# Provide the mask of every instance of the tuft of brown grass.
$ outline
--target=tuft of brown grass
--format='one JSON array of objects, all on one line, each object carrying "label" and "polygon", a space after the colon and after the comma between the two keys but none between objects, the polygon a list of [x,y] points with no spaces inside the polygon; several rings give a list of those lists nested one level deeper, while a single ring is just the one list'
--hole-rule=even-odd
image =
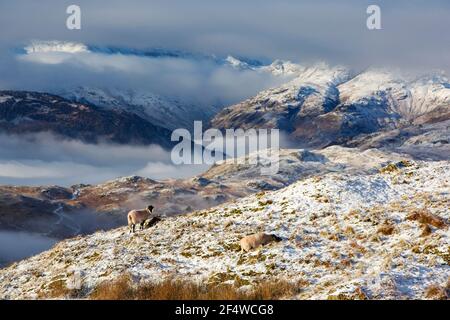
[{"label": "tuft of brown grass", "polygon": [[402,160],[396,163],[390,163],[384,167],[383,167],[379,170],[381,174],[382,173],[390,173],[395,172],[399,170],[407,167],[411,167],[413,164],[411,161],[407,160]]},{"label": "tuft of brown grass", "polygon": [[437,228],[443,228],[447,225],[445,220],[442,218],[429,212],[428,210],[424,209],[420,210],[415,210],[410,213],[406,218],[408,220],[413,221],[417,221],[422,224],[428,224],[433,226]]},{"label": "tuft of brown grass", "polygon": [[81,288],[80,290],[76,289],[69,289],[66,284],[66,280],[60,279],[55,281],[54,281],[47,286],[47,292],[42,291],[38,292],[38,296],[41,300],[42,299],[65,298],[72,299],[80,297],[81,293]]},{"label": "tuft of brown grass", "polygon": [[392,235],[394,233],[395,229],[395,227],[393,225],[389,224],[383,224],[378,228],[377,232],[387,236],[388,235]]},{"label": "tuft of brown grass", "polygon": [[299,293],[302,287],[302,283],[294,283],[286,281],[264,281],[255,285],[250,290],[240,290],[235,286],[223,284],[200,284],[188,281],[176,279],[167,279],[158,283],[147,283],[135,285],[129,275],[123,275],[113,282],[108,281],[98,285],[88,298],[96,300],[272,300],[276,299],[289,298]]},{"label": "tuft of brown grass", "polygon": [[269,200],[264,201],[260,201],[258,202],[259,206],[265,206],[273,204],[273,200],[267,199]]},{"label": "tuft of brown grass", "polygon": [[395,164],[391,163],[389,164],[384,167],[383,167],[380,169],[379,170],[380,173],[391,173],[399,170],[399,169]]},{"label": "tuft of brown grass", "polygon": [[450,279],[449,279],[445,288],[445,292],[447,299],[450,299]]},{"label": "tuft of brown grass", "polygon": [[424,237],[429,235],[433,232],[432,231],[429,225],[427,224],[425,224],[422,229],[421,237],[422,236]]},{"label": "tuft of brown grass", "polygon": [[442,300],[446,300],[450,298],[448,295],[448,289],[447,289],[435,284],[433,284],[428,287],[425,292],[425,297],[429,299]]},{"label": "tuft of brown grass", "polygon": [[365,254],[367,251],[364,246],[363,246],[359,244],[355,241],[351,241],[349,244],[351,248],[352,248],[356,251],[362,254]]},{"label": "tuft of brown grass", "polygon": [[329,295],[327,298],[327,300],[366,300],[370,299],[368,297],[363,290],[359,287],[357,288],[356,288],[354,292],[350,293],[340,293],[336,295]]}]

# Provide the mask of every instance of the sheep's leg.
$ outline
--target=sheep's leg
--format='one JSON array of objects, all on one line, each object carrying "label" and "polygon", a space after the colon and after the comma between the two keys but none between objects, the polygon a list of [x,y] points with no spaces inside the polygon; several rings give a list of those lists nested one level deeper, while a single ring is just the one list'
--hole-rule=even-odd
[{"label": "sheep's leg", "polygon": [[144,221],[140,223],[140,229],[143,230],[144,229],[145,221]]},{"label": "sheep's leg", "polygon": [[131,227],[131,231],[130,229],[131,233],[133,233],[135,232],[135,224],[132,224]]}]

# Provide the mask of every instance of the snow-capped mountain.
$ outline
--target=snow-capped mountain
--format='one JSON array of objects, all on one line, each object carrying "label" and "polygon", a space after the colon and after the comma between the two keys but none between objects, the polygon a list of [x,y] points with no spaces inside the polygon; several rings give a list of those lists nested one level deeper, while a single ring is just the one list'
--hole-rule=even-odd
[{"label": "snow-capped mountain", "polygon": [[245,70],[254,69],[249,64],[236,58],[232,56],[227,56],[227,58],[225,60],[226,63],[235,68],[241,70]]},{"label": "snow-capped mountain", "polygon": [[386,70],[377,70],[371,69],[358,75],[349,81],[342,84],[338,87],[340,94],[341,103],[345,105],[350,105],[363,104],[368,101],[379,102],[386,106],[388,111],[397,114],[404,119],[413,122],[421,116],[440,108],[448,108],[450,104],[450,84],[447,78],[443,77],[422,77],[409,79],[395,74]]},{"label": "snow-capped mountain", "polygon": [[281,76],[296,77],[303,72],[304,72],[307,67],[291,62],[292,61],[280,60],[278,59],[269,64],[264,64],[257,61],[252,63],[247,62],[244,58],[244,60],[228,55],[222,62],[236,69],[241,70],[251,70],[253,71],[269,73],[275,76]]},{"label": "snow-capped mountain", "polygon": [[343,66],[329,66],[324,63],[309,65],[302,65],[286,61],[276,60],[269,64],[264,64],[258,61],[230,56],[222,57],[159,49],[138,49],[102,46],[92,46],[79,43],[52,41],[34,41],[24,49],[27,54],[54,52],[76,53],[91,52],[116,55],[133,55],[157,58],[167,57],[192,59],[220,65],[247,72],[266,73],[288,82],[278,87],[262,91],[254,97],[222,110],[223,105],[205,105],[183,101],[149,92],[132,89],[93,87],[64,88],[55,93],[78,102],[86,102],[108,108],[121,109],[135,113],[156,125],[161,125],[169,129],[181,127],[191,128],[194,119],[206,121],[215,115],[211,126],[219,128],[246,128],[265,127],[280,128],[288,132],[296,141],[308,146],[322,146],[346,143],[362,134],[369,134],[411,126],[447,120],[450,97],[450,85],[448,79],[440,74],[417,77],[403,74],[399,71],[372,68],[361,72],[356,72]]},{"label": "snow-capped mountain", "polygon": [[298,76],[305,68],[298,64],[293,63],[289,61],[278,60],[274,60],[270,65],[264,66],[261,67],[261,70],[267,71],[275,75],[285,75]]},{"label": "snow-capped mountain", "polygon": [[371,69],[358,73],[353,72],[344,67],[330,67],[325,64],[319,64],[313,66],[295,69],[295,78],[282,86],[264,91],[252,98],[224,109],[212,121],[212,127],[223,128],[241,127],[246,128],[278,128],[288,132],[295,141],[310,146],[325,146],[331,144],[344,144],[361,135],[426,124],[432,124],[450,119],[450,83],[444,76],[420,77],[403,76],[397,72],[378,69]]},{"label": "snow-capped mountain", "polygon": [[65,41],[55,41],[57,40],[49,41],[40,41],[34,40],[24,47],[24,51],[28,54],[39,53],[60,52],[71,53],[75,53],[90,52],[89,48],[85,44],[81,43]]},{"label": "snow-capped mountain", "polygon": [[[192,128],[194,120],[199,120],[207,122],[225,106],[219,93],[214,99],[215,103],[206,103],[197,98],[184,99],[176,96],[176,90],[172,96],[157,94],[153,92],[124,86],[120,87],[73,85],[65,87],[63,83],[52,87],[51,93],[59,95],[76,102],[87,103],[109,109],[119,109],[134,113],[156,125],[172,130],[176,128]],[[83,61],[84,54],[93,55],[97,60],[98,56],[136,56],[140,58],[159,59],[179,59],[190,63],[194,62],[210,66],[215,65],[216,70],[232,69],[236,72],[253,72],[266,79],[270,78],[277,79],[276,83],[289,80],[301,74],[305,75],[309,72],[307,68],[288,61],[277,60],[270,64],[264,64],[257,60],[242,58],[237,58],[233,56],[219,57],[213,55],[190,53],[175,50],[153,49],[141,49],[107,46],[94,46],[82,43],[61,41],[32,41],[29,45],[25,46],[23,55],[18,57],[27,60],[48,63],[61,63],[75,57]],[[315,77],[320,76],[316,72]],[[324,72],[328,70],[321,68]]]},{"label": "snow-capped mountain", "polygon": [[219,57],[213,54],[196,53],[179,50],[159,48],[133,48],[121,46],[97,45],[93,45],[77,42],[53,40],[32,40],[26,45],[20,51],[26,54],[58,52],[61,53],[84,53],[88,52],[109,55],[126,55],[153,58],[174,58],[198,60],[202,60],[219,64],[224,65],[247,69],[252,69],[264,66],[263,62],[255,59],[237,58],[230,55],[223,57]]},{"label": "snow-capped mountain", "polygon": [[76,87],[58,92],[58,94],[72,101],[92,104],[106,109],[119,110],[123,110],[135,114],[144,119],[156,125],[172,130],[178,128],[183,128],[192,129],[195,120],[207,121],[219,111],[221,107],[213,106],[208,107],[198,104],[188,103],[173,99],[160,96],[149,92],[134,90],[133,89],[125,90],[106,88]]},{"label": "snow-capped mountain", "polygon": [[[103,108],[125,110],[128,112],[134,113],[151,122],[169,129],[183,128],[192,129],[195,120],[207,122],[225,107],[219,104],[211,104],[195,103],[184,101],[178,98],[163,96],[146,91],[133,89],[126,89],[78,86],[74,88],[65,88],[54,93],[71,100],[82,103],[90,103]],[[228,55],[226,59],[217,59],[216,62],[241,71],[245,70],[262,73],[268,73],[276,77],[285,77],[287,80],[303,72],[307,75],[307,69],[287,61],[282,61],[278,60],[269,65],[260,65],[255,62],[251,64]],[[310,76],[319,76],[319,72],[315,74]],[[327,74],[320,75],[324,77],[330,76]]]},{"label": "snow-capped mountain", "polygon": [[141,144],[157,144],[167,147],[171,146],[170,136],[171,132],[162,126],[155,125],[134,114],[119,110],[107,111],[96,106],[70,101],[54,94],[24,91],[0,91],[0,132],[8,134],[22,135],[40,132],[50,132],[62,137],[81,140],[90,143],[97,143],[101,141],[106,141],[118,143]]}]

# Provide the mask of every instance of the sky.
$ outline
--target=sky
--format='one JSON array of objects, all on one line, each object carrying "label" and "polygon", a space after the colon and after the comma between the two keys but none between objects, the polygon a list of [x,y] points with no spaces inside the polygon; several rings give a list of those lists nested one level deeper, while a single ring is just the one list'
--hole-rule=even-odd
[{"label": "sky", "polygon": [[[170,95],[192,103],[229,105],[249,97],[266,88],[277,85],[277,80],[262,74],[239,72],[218,66],[206,60],[184,59],[144,59],[140,57],[94,54],[83,54],[55,63],[42,63],[46,59],[54,62],[55,56],[38,59],[27,59],[20,56],[20,50],[34,40],[49,40],[70,41],[91,46],[113,46],[137,49],[161,48],[223,58],[229,55],[270,63],[277,58],[303,64],[324,61],[331,65],[341,64],[359,71],[370,66],[401,68],[410,71],[433,72],[440,70],[450,74],[450,2],[439,0],[422,1],[416,0],[377,1],[357,0],[332,1],[328,0],[305,1],[291,0],[269,1],[265,0],[227,1],[195,0],[132,0],[126,1],[52,0],[18,0],[12,1],[0,0],[0,89],[22,89],[44,91],[56,91],[61,84],[68,86],[75,85],[120,87],[126,85],[164,95]],[[81,30],[69,30],[66,26],[66,7],[76,3],[81,9]],[[368,17],[367,6],[377,4],[381,10],[381,30],[368,30],[366,23]]]},{"label": "sky", "polygon": [[[379,1],[353,0],[334,1],[328,0],[303,1],[293,0],[230,0],[226,1],[196,0],[119,1],[65,0],[0,0],[0,89],[31,90],[55,92],[79,85],[141,90],[208,107],[212,105],[226,106],[240,101],[287,80],[268,73],[236,69],[216,63],[212,56],[222,60],[229,55],[269,63],[277,58],[303,64],[324,61],[331,65],[341,64],[357,70],[373,66],[402,68],[408,71],[429,71],[442,70],[450,75],[450,1],[436,0],[425,1],[413,0]],[[198,168],[174,168],[168,159],[168,153],[143,148],[132,150],[138,156],[131,161],[120,157],[123,152],[122,146],[107,145],[95,146],[75,142],[57,141],[53,137],[43,136],[34,137],[33,141],[0,136],[0,183],[29,184],[52,184],[95,183],[123,175],[138,174],[154,178],[183,177],[198,173]],[[24,54],[23,48],[35,40],[47,41],[52,40],[67,41],[100,47],[111,46],[141,49],[158,48],[193,53],[185,58],[154,58],[96,52]],[[81,6],[81,30],[67,30],[66,25],[66,8],[73,4]],[[368,30],[366,26],[367,6],[376,3],[381,9],[381,30]]]},{"label": "sky", "polygon": [[[450,2],[445,0],[432,0],[428,1],[412,0],[379,1],[351,0],[338,1],[324,0],[313,1],[281,0],[276,1],[254,0],[239,1],[235,0],[221,1],[201,0],[99,1],[81,0],[61,1],[1,0],[0,5],[0,43],[4,48],[19,45],[32,39],[49,40],[68,40],[100,45],[118,45],[138,48],[159,47],[222,55],[230,54],[265,59],[286,59],[298,61],[325,60],[333,64],[338,63],[362,66],[369,64],[395,64],[407,67],[412,65],[450,70],[450,44],[448,32],[450,28]],[[74,31],[65,29],[66,10],[70,3],[80,5],[82,13],[82,29]],[[382,30],[367,30],[366,25],[366,8],[370,3],[381,7]]]}]

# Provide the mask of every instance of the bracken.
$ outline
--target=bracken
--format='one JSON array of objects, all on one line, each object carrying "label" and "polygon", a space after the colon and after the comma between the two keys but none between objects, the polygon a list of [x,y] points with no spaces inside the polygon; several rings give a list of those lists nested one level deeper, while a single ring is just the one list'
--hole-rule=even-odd
[{"label": "bracken", "polygon": [[231,285],[200,284],[187,281],[172,279],[167,279],[159,283],[147,283],[135,286],[132,281],[130,275],[124,275],[112,282],[104,282],[95,288],[89,298],[99,300],[236,300],[268,300],[279,299],[292,296],[299,293],[302,288],[302,283],[297,283],[279,280],[271,281],[264,281],[255,285],[250,290],[240,290],[236,287]]}]

